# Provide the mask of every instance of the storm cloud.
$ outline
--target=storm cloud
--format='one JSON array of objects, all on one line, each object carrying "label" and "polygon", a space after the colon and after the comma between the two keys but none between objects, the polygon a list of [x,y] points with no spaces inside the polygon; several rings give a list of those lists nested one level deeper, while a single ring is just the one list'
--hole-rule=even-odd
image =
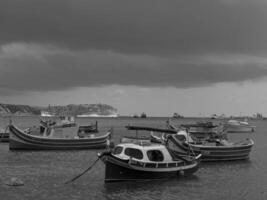
[{"label": "storm cloud", "polygon": [[77,87],[115,85],[155,86],[162,87],[175,87],[179,88],[188,87],[196,87],[223,82],[232,82],[250,80],[256,80],[267,75],[267,59],[264,57],[241,55],[211,55],[171,57],[165,57],[142,55],[134,55],[115,53],[110,51],[90,50],[77,51],[61,49],[51,46],[44,46],[24,44],[12,44],[3,46],[0,53],[0,63],[1,67],[0,76],[0,87],[15,90],[26,90],[37,91],[56,90],[73,88]]},{"label": "storm cloud", "polygon": [[114,1],[106,0],[93,0],[89,1],[85,0],[49,0],[45,1],[41,0],[28,0],[24,1],[18,0],[2,0],[0,3],[0,21],[1,25],[0,40],[2,44],[13,42],[29,42],[51,44],[64,46],[68,48],[85,49],[107,49],[119,52],[140,53],[152,54],[153,53],[177,53],[212,51],[233,51],[266,50],[267,44],[267,39],[266,35],[267,31],[267,3],[263,0],[257,0],[253,1],[247,0],[240,1],[234,0],[218,0],[190,1],[186,0],[178,1],[168,0],[164,1],[160,0],[133,1],[127,0],[118,0]]},{"label": "storm cloud", "polygon": [[0,5],[0,23],[1,27],[0,36],[0,88],[7,90],[37,91],[58,90],[79,87],[101,86],[117,84],[122,85],[173,87],[183,88],[204,86],[224,82],[236,82],[261,79],[267,75],[267,62],[266,58],[267,48],[267,3],[263,0],[248,1],[230,0],[178,1],[168,0],[164,1],[158,0],[135,1],[121,0],[116,1],[104,0],[56,0],[29,0],[25,1],[17,0],[1,0]]}]

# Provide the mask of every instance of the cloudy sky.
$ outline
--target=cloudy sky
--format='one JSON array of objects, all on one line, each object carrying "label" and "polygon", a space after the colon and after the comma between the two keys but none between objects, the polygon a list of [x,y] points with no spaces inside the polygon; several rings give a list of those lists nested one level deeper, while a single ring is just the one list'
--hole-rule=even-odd
[{"label": "cloudy sky", "polygon": [[71,103],[105,103],[118,108],[120,114],[125,115],[145,112],[149,115],[158,116],[170,116],[175,112],[188,116],[201,116],[224,113],[228,115],[251,115],[257,112],[267,114],[267,0],[205,0],[201,1],[183,0],[130,0],[11,0],[0,0],[0,102],[7,103],[38,105],[63,105]]}]

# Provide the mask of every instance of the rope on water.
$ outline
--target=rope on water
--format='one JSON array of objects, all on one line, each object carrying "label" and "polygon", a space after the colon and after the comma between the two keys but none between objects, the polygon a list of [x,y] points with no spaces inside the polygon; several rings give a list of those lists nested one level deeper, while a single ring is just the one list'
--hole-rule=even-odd
[{"label": "rope on water", "polygon": [[67,184],[73,182],[79,178],[91,169],[92,169],[92,168],[100,159],[100,157],[99,157],[94,161],[95,162],[91,165],[84,171],[80,174],[76,176],[70,180],[66,181],[65,184]]}]

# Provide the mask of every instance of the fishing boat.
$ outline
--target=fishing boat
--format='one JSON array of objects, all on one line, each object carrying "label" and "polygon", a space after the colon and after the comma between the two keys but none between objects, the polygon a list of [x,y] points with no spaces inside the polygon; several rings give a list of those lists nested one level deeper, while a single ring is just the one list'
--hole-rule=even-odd
[{"label": "fishing boat", "polygon": [[215,124],[214,123],[210,121],[204,122],[198,122],[191,124],[181,124],[178,128],[172,124],[171,124],[169,120],[167,122],[167,127],[170,129],[178,131],[181,129],[186,129],[190,136],[199,140],[206,140],[210,138],[215,138],[223,132],[223,127]]},{"label": "fishing boat", "polygon": [[[154,132],[158,132],[162,134],[162,135],[167,134],[176,134],[177,132],[176,130],[168,128],[169,129],[160,128],[148,127],[144,126],[140,126],[126,125],[128,126],[124,126],[129,130],[135,130],[136,132],[136,137],[139,138],[141,138],[138,135],[138,131],[150,131],[151,133],[150,137],[150,141],[154,143],[162,143],[163,138],[161,137],[159,137],[153,134]],[[127,137],[129,137],[128,135]]]},{"label": "fishing boat", "polygon": [[112,151],[108,151],[98,154],[99,158],[104,162],[105,166],[105,182],[122,181],[154,180],[159,179],[173,178],[181,174],[187,175],[192,174],[197,171],[199,164],[199,160],[202,155],[195,156],[197,157],[186,155],[180,155],[165,147],[167,146],[161,144],[128,143],[121,143],[116,146]]},{"label": "fishing boat", "polygon": [[6,129],[0,128],[0,142],[9,142],[9,133],[8,126]]},{"label": "fishing boat", "polygon": [[251,125],[246,121],[231,120],[227,121],[224,125],[224,129],[229,133],[235,133],[250,132],[254,132],[256,127]]},{"label": "fishing boat", "polygon": [[252,148],[255,142],[251,139],[247,139],[237,142],[230,142],[227,140],[222,138],[220,139],[215,139],[213,138],[205,141],[201,140],[194,140],[186,130],[182,130],[177,132],[177,134],[173,134],[163,135],[160,137],[155,136],[152,132],[151,136],[156,137],[166,144],[166,146],[174,151],[178,152],[181,154],[187,155],[189,152],[191,156],[192,155],[202,154],[201,161],[224,161],[243,160],[248,159]]},{"label": "fishing boat", "polygon": [[98,133],[98,123],[96,120],[95,124],[83,125],[79,125],[79,129],[78,132],[81,133],[89,134],[90,133]]},{"label": "fishing boat", "polygon": [[142,144],[143,143],[148,143],[152,140],[151,139],[150,137],[138,136],[139,137],[135,136],[124,136],[120,138],[120,143],[134,143],[138,142]]},{"label": "fishing boat", "polygon": [[45,131],[47,127],[54,126],[56,125],[56,121],[50,121],[52,120],[45,121],[41,119],[40,122],[40,133],[44,133],[44,131]]},{"label": "fishing boat", "polygon": [[40,132],[42,132],[42,134],[47,127],[59,128],[73,127],[77,126],[79,127],[78,131],[79,135],[84,135],[92,133],[98,133],[98,123],[96,120],[95,124],[82,125],[78,125],[78,124],[72,122],[67,125],[64,122],[63,125],[60,121],[60,123],[56,123],[55,121],[48,121],[40,120]]},{"label": "fishing boat", "polygon": [[31,132],[31,128],[28,132],[23,131],[14,125],[12,123],[9,127],[10,132],[9,145],[9,149],[14,150],[22,149],[23,150],[64,150],[87,149],[94,149],[105,148],[107,144],[110,137],[111,133],[110,131],[106,133],[102,134],[91,134],[87,137],[82,137],[84,138],[79,137],[78,132],[78,127],[71,127],[59,129],[59,128],[56,129],[52,127],[47,128],[43,133],[36,134]]}]

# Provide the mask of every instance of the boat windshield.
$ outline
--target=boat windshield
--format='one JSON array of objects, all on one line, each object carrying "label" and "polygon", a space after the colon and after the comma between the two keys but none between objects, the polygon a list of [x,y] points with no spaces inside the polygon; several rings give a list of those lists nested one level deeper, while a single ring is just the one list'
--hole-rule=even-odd
[{"label": "boat windshield", "polygon": [[143,154],[141,150],[132,148],[126,148],[124,153],[126,154],[124,155],[128,155],[127,156],[135,158],[140,160],[143,159]]},{"label": "boat windshield", "polygon": [[163,161],[164,159],[164,157],[162,152],[158,150],[149,150],[148,152],[147,150],[147,155],[149,160],[152,161]]},{"label": "boat windshield", "polygon": [[123,149],[123,147],[119,146],[115,147],[115,149],[113,150],[113,154],[116,155],[121,154],[121,153]]}]

